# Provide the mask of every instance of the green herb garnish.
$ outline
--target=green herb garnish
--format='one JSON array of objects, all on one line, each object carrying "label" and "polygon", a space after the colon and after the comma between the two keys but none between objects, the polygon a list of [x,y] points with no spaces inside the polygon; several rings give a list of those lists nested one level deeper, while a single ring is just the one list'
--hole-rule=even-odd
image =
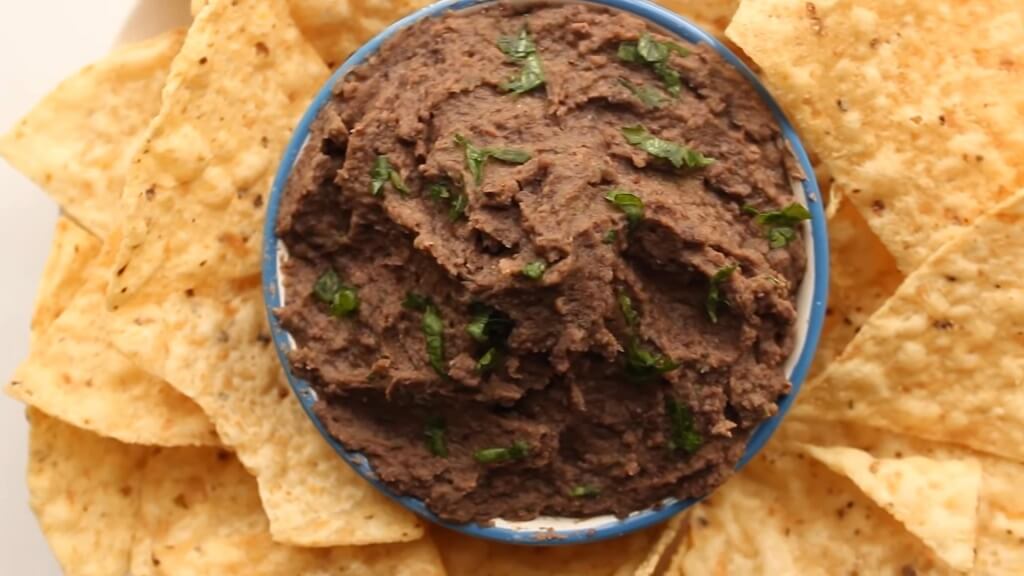
[{"label": "green herb garnish", "polygon": [[645,127],[639,124],[622,128],[621,131],[626,140],[632,145],[657,158],[668,160],[675,167],[701,168],[713,164],[715,160],[705,156],[701,153],[685,146],[661,139],[649,133]]},{"label": "green herb garnish", "polygon": [[678,72],[667,63],[672,52],[684,57],[690,53],[686,48],[671,42],[658,42],[650,33],[645,33],[635,42],[626,42],[620,43],[617,52],[619,58],[623,61],[648,65],[659,76],[668,92],[674,96],[678,96],[681,90],[682,81]]},{"label": "green herb garnish", "polygon": [[721,285],[733,274],[736,269],[736,264],[730,264],[719,269],[711,278],[708,293],[706,299],[706,309],[708,316],[713,323],[718,323],[718,308],[724,301],[721,291]]},{"label": "green herb garnish", "polygon": [[466,164],[473,178],[475,184],[478,185],[482,182],[484,165],[491,158],[513,164],[522,164],[528,161],[531,157],[529,153],[522,150],[501,148],[477,148],[468,139],[457,133],[454,138],[456,144],[463,146],[465,150]]},{"label": "green herb garnish", "polygon": [[510,317],[498,310],[487,305],[478,303],[472,306],[473,318],[466,328],[468,334],[477,342],[494,345],[502,345],[510,334],[514,325]]},{"label": "green herb garnish", "polygon": [[349,316],[358,310],[360,302],[355,288],[342,283],[334,270],[330,269],[319,277],[314,286],[314,295],[322,302],[328,305],[332,315],[338,317]]},{"label": "green herb garnish", "polygon": [[637,333],[640,318],[633,306],[631,298],[621,291],[617,296],[618,303],[629,330],[629,336],[625,347],[626,357],[626,374],[636,380],[647,380],[672,371],[678,368],[679,364],[661,353],[653,352],[642,344]]},{"label": "green herb garnish", "polygon": [[447,376],[447,369],[444,357],[444,324],[436,307],[429,303],[423,312],[422,329],[424,335],[426,339],[426,349],[430,364],[439,375]]},{"label": "green herb garnish", "polygon": [[490,448],[482,449],[474,453],[474,458],[477,462],[486,464],[493,463],[498,463],[521,459],[526,457],[529,452],[529,445],[524,442],[518,440],[513,443],[511,447],[503,448]]},{"label": "green herb garnish", "polygon": [[536,260],[525,264],[521,272],[521,273],[528,278],[535,280],[540,279],[546,271],[547,267],[547,263],[542,260]]},{"label": "green herb garnish", "polygon": [[633,307],[631,298],[625,292],[620,292],[617,296],[617,300],[622,314],[629,328],[633,330],[639,325],[639,315]]},{"label": "green herb garnish", "polygon": [[609,229],[611,230],[606,231],[602,237],[602,242],[605,244],[613,244],[617,241],[618,235],[618,230],[614,229]]},{"label": "green herb garnish", "polygon": [[574,498],[589,498],[598,496],[601,492],[600,488],[590,485],[582,484],[574,486],[569,492],[569,495]]},{"label": "green herb garnish", "polygon": [[432,183],[427,190],[428,194],[432,200],[446,202],[450,203],[449,213],[449,217],[453,222],[465,215],[465,211],[468,204],[468,198],[463,192],[452,193],[447,185],[439,183]]},{"label": "green herb garnish", "polygon": [[744,212],[754,215],[754,221],[766,229],[771,248],[780,248],[786,246],[796,238],[796,232],[795,227],[801,222],[811,218],[810,212],[801,204],[794,202],[782,208],[783,209],[762,212],[751,206],[747,205],[742,208]]},{"label": "green herb garnish", "polygon": [[375,196],[379,196],[383,193],[383,189],[386,184],[390,182],[393,188],[399,192],[403,196],[407,195],[409,191],[404,182],[401,176],[392,166],[386,156],[382,155],[378,155],[375,160],[371,172],[371,193]]},{"label": "green herb garnish", "polygon": [[614,188],[606,193],[605,198],[626,215],[628,226],[631,228],[635,227],[644,217],[644,205],[641,199],[636,195],[626,190],[618,188]]},{"label": "green herb garnish", "polygon": [[497,348],[491,347],[478,359],[476,366],[477,372],[484,373],[491,371],[497,363],[500,355]]},{"label": "green herb garnish", "polygon": [[632,336],[626,345],[626,372],[628,376],[636,380],[648,380],[660,375],[665,374],[679,368],[679,364],[668,357],[658,352],[653,352],[643,345],[636,336]]},{"label": "green herb garnish", "polygon": [[502,89],[517,94],[523,94],[545,83],[545,77],[541,61],[537,53],[535,44],[525,28],[516,37],[502,37],[498,39],[497,44],[499,48],[508,58],[521,64],[519,74],[501,85]]},{"label": "green herb garnish", "polygon": [[670,398],[666,400],[666,412],[668,416],[670,425],[670,436],[668,444],[670,450],[675,451],[681,450],[688,454],[694,454],[704,442],[700,434],[696,429],[694,418],[688,408],[680,404],[675,400]]},{"label": "green herb garnish", "polygon": [[446,427],[444,421],[440,418],[436,417],[429,419],[425,428],[426,444],[429,451],[435,456],[446,458],[448,455],[447,445],[445,435]]},{"label": "green herb garnish", "polygon": [[646,106],[652,108],[657,108],[663,105],[664,101],[664,96],[657,89],[643,85],[636,85],[624,78],[620,78],[619,82]]}]

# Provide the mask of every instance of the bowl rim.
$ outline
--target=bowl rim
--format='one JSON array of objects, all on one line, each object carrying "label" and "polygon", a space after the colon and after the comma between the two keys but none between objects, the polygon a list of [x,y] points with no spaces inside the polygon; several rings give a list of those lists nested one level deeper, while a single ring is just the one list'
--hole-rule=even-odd
[{"label": "bowl rim", "polygon": [[[396,493],[378,479],[364,455],[348,450],[330,434],[312,409],[317,395],[308,382],[293,375],[287,353],[294,345],[290,336],[281,326],[273,311],[281,306],[278,269],[280,252],[276,229],[281,199],[296,161],[307,139],[312,124],[332,95],[332,89],[345,75],[378,51],[382,43],[396,33],[422,19],[439,16],[445,12],[494,3],[499,0],[442,0],[426,6],[394,22],[354,52],[330,77],[316,95],[296,127],[279,163],[267,203],[261,259],[264,299],[275,347],[291,388],[314,426],[335,452],[363,478],[388,497],[424,519],[470,536],[507,543],[531,545],[562,545],[592,542],[618,537],[662,522],[707,497],[678,500],[633,513],[624,518],[615,518],[603,526],[548,530],[525,530],[477,523],[455,524],[441,520],[428,509],[423,501]],[[754,430],[735,469],[738,473],[764,446],[781,423],[802,387],[814,357],[824,321],[828,295],[829,255],[826,218],[813,167],[798,135],[777,103],[749,67],[722,42],[685,17],[646,0],[567,0],[572,3],[590,3],[623,11],[639,17],[668,34],[695,44],[707,44],[735,68],[756,91],[771,112],[803,172],[802,192],[812,218],[803,224],[810,257],[802,284],[812,281],[803,347],[790,356],[796,358],[789,375],[792,390],[779,401],[777,413]],[[589,519],[563,519],[583,522]]]}]

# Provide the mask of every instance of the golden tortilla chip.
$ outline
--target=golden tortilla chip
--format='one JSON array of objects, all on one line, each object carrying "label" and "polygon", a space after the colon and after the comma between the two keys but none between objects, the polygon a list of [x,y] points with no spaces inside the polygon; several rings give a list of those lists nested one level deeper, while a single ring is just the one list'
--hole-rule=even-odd
[{"label": "golden tortilla chip", "polygon": [[689,514],[690,528],[689,536],[667,572],[669,576],[695,575],[726,576],[735,574],[772,576],[786,574],[831,576],[837,574],[954,574],[898,522],[877,506],[851,482],[802,454],[779,449],[774,445]]},{"label": "golden tortilla chip", "polygon": [[33,342],[29,358],[19,366],[6,392],[12,397],[75,426],[128,443],[168,446],[199,445],[215,445],[219,443],[210,420],[194,402],[163,381],[143,371],[110,344],[96,322],[105,306],[105,291],[111,260],[106,253],[82,270],[80,281],[85,283],[76,293],[66,308],[45,333]]},{"label": "golden tortilla chip", "polygon": [[1019,255],[1024,249],[1024,236],[1019,232],[1024,216],[1024,190],[976,222],[975,226],[941,249],[902,284],[895,294],[864,326],[839,359],[803,391],[793,413],[813,418],[857,422],[926,438],[954,443],[1024,461],[1024,339],[1020,330],[1024,322],[1024,276]]},{"label": "golden tortilla chip", "polygon": [[721,37],[724,33],[733,15],[739,6],[740,0],[658,0],[657,3],[690,19],[710,32]]},{"label": "golden tortilla chip", "polygon": [[271,538],[255,481],[233,455],[225,451],[206,448],[166,449],[150,460],[143,475],[139,525],[131,556],[132,575],[137,576],[239,575],[254,576],[352,575],[357,576],[444,576],[444,571],[437,551],[429,537],[410,543],[352,547],[318,548],[299,548],[276,543]]},{"label": "golden tortilla chip", "polygon": [[662,526],[651,528],[622,538],[590,544],[544,547],[503,544],[469,537],[450,531],[438,528],[434,530],[448,576],[546,576],[556,574],[560,576],[651,576],[670,546],[677,538],[684,522],[680,515]]},{"label": "golden tortilla chip", "polygon": [[150,128],[147,143],[128,177],[126,196],[134,205],[131,234],[124,239],[110,293],[115,303],[108,325],[114,344],[146,370],[163,378],[198,403],[213,421],[222,441],[235,450],[243,464],[256,476],[274,540],[288,544],[314,546],[350,545],[414,540],[423,534],[421,522],[357,476],[317,433],[286,384],[270,338],[260,287],[258,259],[264,213],[263,202],[278,160],[294,126],[326,76],[326,68],[292,23],[283,0],[213,1],[200,12],[172,69],[162,111]]},{"label": "golden tortilla chip", "polygon": [[86,432],[29,409],[30,433],[28,480],[30,503],[42,530],[66,576],[120,575],[128,573],[130,553],[135,526],[135,513],[138,503],[140,473],[149,449],[127,445]]},{"label": "golden tortilla chip", "polygon": [[149,40],[119,48],[102,60],[85,68],[59,85],[7,134],[0,139],[0,153],[12,166],[25,174],[48,193],[73,217],[98,236],[104,237],[114,228],[118,218],[117,206],[130,160],[147,125],[159,110],[161,93],[170,65],[184,38],[184,30],[175,30]]},{"label": "golden tortilla chip", "polygon": [[34,341],[61,313],[78,290],[85,283],[84,276],[88,267],[100,250],[101,242],[67,217],[61,216],[57,222],[51,249],[45,265],[36,297],[31,325],[31,336]]},{"label": "golden tortilla chip", "polygon": [[821,445],[848,446],[869,452],[875,458],[897,459],[914,456],[941,459],[980,462],[984,472],[978,510],[975,573],[987,575],[1009,575],[1024,574],[1024,499],[1019,487],[1020,479],[1024,477],[1024,465],[984,454],[951,444],[933,442],[866,426],[841,422],[819,421],[789,417],[773,441],[782,443],[809,442]]},{"label": "golden tortilla chip", "polygon": [[855,204],[906,273],[916,268],[927,256],[1024,183],[1024,73],[1024,5],[1018,0],[838,0],[809,2],[802,0],[744,0],[726,32],[761,68],[767,84],[837,180],[849,191],[848,200]]},{"label": "golden tortilla chip", "polygon": [[806,452],[836,473],[851,479],[868,497],[891,514],[952,568],[965,572],[973,570],[977,527],[977,511],[982,478],[982,465],[975,459],[954,460],[938,459],[921,456],[908,456],[901,458],[876,458],[865,451],[847,447],[827,447],[804,445]]},{"label": "golden tortilla chip", "polygon": [[811,369],[810,378],[815,378],[841,353],[871,315],[892,295],[903,280],[893,258],[851,203],[842,201],[841,188],[834,186],[830,206],[838,206],[835,214],[829,221],[830,275],[829,294],[825,325]]}]

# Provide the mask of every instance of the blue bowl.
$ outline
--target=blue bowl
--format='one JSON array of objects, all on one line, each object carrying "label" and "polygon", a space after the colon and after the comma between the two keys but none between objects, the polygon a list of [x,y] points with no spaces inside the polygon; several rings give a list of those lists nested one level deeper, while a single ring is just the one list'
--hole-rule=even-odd
[{"label": "blue bowl", "polygon": [[[386,39],[419,20],[440,15],[449,10],[459,10],[489,3],[495,0],[443,0],[419,10],[392,24],[349,57],[318,93],[299,123],[281,161],[269,199],[264,231],[262,262],[264,294],[274,341],[290,384],[308,415],[326,442],[359,474],[383,493],[424,519],[471,536],[509,543],[536,545],[562,545],[592,542],[618,537],[662,522],[695,504],[699,499],[682,500],[669,499],[656,506],[619,518],[610,515],[588,518],[538,518],[524,523],[496,519],[486,525],[476,523],[456,525],[442,521],[431,512],[421,500],[395,493],[379,480],[364,455],[348,450],[328,433],[326,428],[312,410],[318,396],[310,384],[293,374],[286,355],[294,346],[294,342],[278,321],[273,311],[283,305],[285,297],[279,267],[285,256],[275,232],[281,198],[295,162],[307,140],[311,124],[330,98],[332,87],[350,71],[373,55]],[[809,267],[798,293],[797,345],[785,367],[792,386],[790,394],[781,400],[777,414],[764,422],[754,431],[735,469],[740,470],[762,449],[781,422],[799,392],[815,353],[825,315],[828,284],[828,241],[822,201],[808,156],[796,133],[775,101],[749,68],[733,53],[713,36],[679,15],[645,0],[586,0],[592,3],[627,12],[644,19],[663,31],[688,41],[710,45],[755,88],[773,114],[808,179],[793,183],[797,198],[809,208],[813,218],[805,224]]]}]

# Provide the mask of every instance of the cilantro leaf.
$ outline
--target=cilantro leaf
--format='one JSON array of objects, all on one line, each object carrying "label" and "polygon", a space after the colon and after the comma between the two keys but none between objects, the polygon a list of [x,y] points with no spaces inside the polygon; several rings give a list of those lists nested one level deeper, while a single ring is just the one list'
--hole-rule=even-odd
[{"label": "cilantro leaf", "polygon": [[371,194],[375,196],[380,196],[383,192],[384,185],[388,183],[403,196],[407,195],[409,191],[401,176],[392,166],[386,156],[382,155],[378,155],[375,159],[371,172]]},{"label": "cilantro leaf", "polygon": [[460,134],[456,134],[454,138],[456,144],[463,146],[465,151],[466,164],[476,185],[482,184],[483,170],[486,163],[492,157],[503,162],[515,164],[522,164],[530,160],[531,156],[528,152],[516,149],[500,148],[478,148]]},{"label": "cilantro leaf", "polygon": [[526,264],[521,271],[524,276],[534,280],[540,279],[546,271],[547,267],[547,263],[542,260],[536,260]]},{"label": "cilantro leaf", "polygon": [[644,217],[644,205],[642,200],[636,195],[623,189],[615,188],[606,193],[605,199],[610,202],[626,215],[628,226],[631,228],[635,227]]},{"label": "cilantro leaf", "polygon": [[725,301],[721,292],[721,285],[728,280],[738,267],[734,264],[730,264],[719,269],[711,278],[708,292],[705,303],[706,311],[710,320],[714,323],[718,323],[718,307]]},{"label": "cilantro leaf", "polygon": [[653,352],[643,345],[636,336],[632,336],[626,345],[626,372],[628,376],[636,380],[648,380],[679,368],[679,364],[668,357],[658,352]]},{"label": "cilantro leaf", "polygon": [[525,28],[516,37],[502,37],[498,39],[497,44],[500,50],[509,58],[522,64],[519,74],[501,85],[502,89],[517,94],[522,94],[540,86],[545,83],[545,77],[541,61],[537,53],[535,44]]},{"label": "cilantro leaf", "polygon": [[468,203],[468,198],[465,193],[460,193],[452,200],[449,212],[449,219],[454,222],[464,216]]},{"label": "cilantro leaf", "polygon": [[632,63],[640,61],[640,56],[638,52],[637,45],[635,42],[623,42],[619,44],[617,51],[617,55],[621,60]]},{"label": "cilantro leaf", "polygon": [[589,498],[599,496],[601,489],[592,485],[582,484],[574,486],[570,491],[569,495],[574,498]]},{"label": "cilantro leaf", "polygon": [[446,458],[448,455],[447,445],[445,436],[446,426],[443,420],[435,417],[428,420],[427,424],[425,428],[426,444],[429,451],[435,456]]},{"label": "cilantro leaf", "polygon": [[438,310],[434,305],[428,304],[423,312],[422,327],[422,331],[426,339],[426,349],[430,364],[439,375],[447,376],[447,369],[444,356],[444,325]]},{"label": "cilantro leaf", "polygon": [[659,138],[649,133],[644,126],[638,124],[621,128],[621,132],[628,143],[646,152],[654,157],[667,160],[675,167],[701,168],[713,164],[715,160],[705,156],[699,152],[682,145]]},{"label": "cilantro leaf", "polygon": [[318,300],[328,305],[331,315],[339,318],[349,316],[358,310],[360,302],[356,288],[342,284],[334,269],[330,269],[319,277],[314,285],[314,294]]},{"label": "cilantro leaf", "polygon": [[692,414],[688,408],[678,403],[675,399],[669,398],[666,402],[666,413],[668,417],[670,426],[670,435],[668,445],[673,452],[681,450],[689,455],[695,453],[703,443],[703,439],[696,429],[695,422]]},{"label": "cilantro leaf", "polygon": [[481,303],[477,303],[472,306],[473,318],[466,328],[467,333],[477,342],[494,346],[503,345],[515,325],[509,316],[497,309]]},{"label": "cilantro leaf", "polygon": [[431,304],[429,298],[414,292],[407,292],[406,296],[402,304],[403,307],[410,310],[421,311],[425,311],[427,307]]},{"label": "cilantro leaf", "polygon": [[639,315],[633,307],[631,298],[624,292],[619,292],[617,299],[620,309],[626,321],[627,325],[631,330],[636,328],[639,322]]},{"label": "cilantro leaf", "polygon": [[618,57],[625,62],[646,64],[659,76],[668,92],[674,96],[679,96],[682,84],[679,73],[668,64],[670,54],[675,53],[683,57],[688,56],[690,51],[674,42],[662,42],[655,40],[651,34],[646,32],[635,42],[626,42],[620,43],[617,52]]},{"label": "cilantro leaf", "polygon": [[604,233],[602,237],[602,243],[610,245],[615,243],[618,238],[618,230],[614,229],[610,229]]},{"label": "cilantro leaf", "polygon": [[781,248],[786,246],[796,238],[796,232],[795,228],[800,222],[810,219],[811,215],[807,208],[798,203],[794,202],[780,209],[762,212],[749,205],[743,206],[744,212],[754,215],[754,221],[765,228],[770,246],[774,248]]},{"label": "cilantro leaf", "polygon": [[500,463],[525,458],[529,452],[529,445],[522,441],[516,440],[511,447],[487,448],[479,450],[474,453],[474,458],[477,462],[486,464],[493,463]]},{"label": "cilantro leaf", "polygon": [[664,97],[657,89],[642,85],[636,85],[624,78],[620,78],[619,82],[647,107],[653,108],[657,108],[663,105],[664,101]]},{"label": "cilantro leaf", "polygon": [[497,348],[491,347],[477,360],[476,368],[479,373],[486,373],[493,369],[499,358],[499,353]]},{"label": "cilantro leaf", "polygon": [[637,52],[644,61],[651,63],[665,61],[669,55],[669,49],[667,45],[655,40],[651,34],[646,32],[641,35],[636,44]]},{"label": "cilantro leaf", "polygon": [[427,192],[433,201],[446,201],[450,204],[449,213],[449,219],[454,222],[464,216],[468,203],[468,197],[462,192],[453,193],[446,184],[440,183],[433,183],[428,187]]}]

